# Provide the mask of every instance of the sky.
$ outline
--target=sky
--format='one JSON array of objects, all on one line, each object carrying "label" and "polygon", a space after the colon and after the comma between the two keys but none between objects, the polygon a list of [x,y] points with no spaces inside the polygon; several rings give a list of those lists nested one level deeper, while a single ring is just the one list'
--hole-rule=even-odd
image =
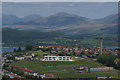
[{"label": "sky", "polygon": [[4,2],[118,2],[120,0],[1,0]]},{"label": "sky", "polygon": [[77,15],[89,18],[95,19],[102,18],[109,15],[116,14],[118,13],[118,3],[116,2],[3,2],[2,5],[3,5],[2,8],[2,13],[4,14],[15,15],[19,17],[22,17],[34,14],[38,14],[44,17],[48,16],[61,12],[66,12],[68,13]]}]

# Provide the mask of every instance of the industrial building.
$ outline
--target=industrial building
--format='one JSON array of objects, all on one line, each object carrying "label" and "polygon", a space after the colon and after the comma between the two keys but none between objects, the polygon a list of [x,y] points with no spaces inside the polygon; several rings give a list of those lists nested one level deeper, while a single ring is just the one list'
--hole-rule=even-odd
[{"label": "industrial building", "polygon": [[48,56],[44,56],[43,59],[40,60],[44,61],[73,61],[71,57],[69,56],[54,56],[46,55]]},{"label": "industrial building", "polygon": [[80,67],[76,66],[78,67],[74,68],[80,72],[90,72],[88,73],[93,72],[110,72],[115,71],[113,67]]}]

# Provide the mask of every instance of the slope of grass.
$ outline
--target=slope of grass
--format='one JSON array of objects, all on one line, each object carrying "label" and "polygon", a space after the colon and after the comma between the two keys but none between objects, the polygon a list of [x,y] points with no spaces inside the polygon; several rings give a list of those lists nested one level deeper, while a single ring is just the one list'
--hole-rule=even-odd
[{"label": "slope of grass", "polygon": [[108,34],[110,35],[106,34],[108,35],[104,34],[106,35],[101,35],[88,37],[84,37],[80,42],[81,45],[96,46],[100,46],[100,38],[103,38],[103,47],[111,48],[112,47],[117,47],[118,45],[118,35],[116,34]]},{"label": "slope of grass", "polygon": [[78,61],[72,62],[44,62],[38,61],[24,60],[13,63],[13,65],[24,67],[25,67],[32,70],[33,71],[35,71],[41,73],[51,73],[55,75],[56,76],[58,76],[64,78],[77,78],[81,77],[88,78],[95,78],[96,75],[109,75],[114,74],[112,75],[117,75],[117,73],[115,72],[105,72],[89,73],[69,73],[69,74],[66,72],[54,72],[57,71],[76,71],[72,68],[75,68],[77,66],[83,66],[92,67],[96,67],[105,66],[101,64],[93,61],[94,60],[89,59],[85,58],[87,59],[79,59]]},{"label": "slope of grass", "polygon": [[29,53],[34,53],[36,55],[41,56],[45,54],[48,54],[50,52],[44,52],[40,50],[36,51],[26,51]]},{"label": "slope of grass", "polygon": [[68,73],[70,74],[61,72],[57,73],[59,72],[57,72],[50,72],[56,76],[60,76],[62,78],[96,78],[96,75],[111,75],[115,76],[113,75],[117,76],[118,74],[115,72],[101,72],[87,73]]}]

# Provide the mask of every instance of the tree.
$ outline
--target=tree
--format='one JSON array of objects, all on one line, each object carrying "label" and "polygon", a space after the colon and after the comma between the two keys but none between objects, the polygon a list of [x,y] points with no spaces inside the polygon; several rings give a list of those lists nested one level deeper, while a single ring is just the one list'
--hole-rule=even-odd
[{"label": "tree", "polygon": [[116,56],[112,54],[107,55],[105,54],[101,54],[103,55],[99,55],[97,58],[97,61],[103,64],[106,64],[104,65],[111,67],[109,66],[115,67],[116,66],[114,60],[115,62]]},{"label": "tree", "polygon": [[28,44],[25,48],[26,51],[34,49],[33,48],[33,46],[29,45]]},{"label": "tree", "polygon": [[65,56],[65,54],[64,53],[60,53],[57,55],[61,56]]},{"label": "tree", "polygon": [[10,77],[5,75],[2,75],[2,79],[0,80],[10,80]]},{"label": "tree", "polygon": [[42,78],[40,77],[38,77],[38,80],[42,80]]},{"label": "tree", "polygon": [[66,56],[71,56],[71,54],[67,54]]},{"label": "tree", "polygon": [[13,67],[11,67],[10,72],[13,72],[14,68],[13,70]]},{"label": "tree", "polygon": [[15,60],[15,56],[10,56],[6,58],[9,60]]},{"label": "tree", "polygon": [[88,55],[83,52],[81,52],[81,55]]},{"label": "tree", "polygon": [[14,48],[14,52],[17,52],[16,48]]},{"label": "tree", "polygon": [[118,58],[120,58],[120,53],[118,53]]},{"label": "tree", "polygon": [[17,52],[21,52],[22,51],[20,46],[17,51]]},{"label": "tree", "polygon": [[34,79],[34,76],[32,75],[26,75],[28,76],[24,76],[29,79]]},{"label": "tree", "polygon": [[17,75],[24,76],[24,72],[20,71],[16,73],[19,74]]},{"label": "tree", "polygon": [[33,50],[31,51],[35,51],[40,50],[39,48],[35,47],[31,49]]}]

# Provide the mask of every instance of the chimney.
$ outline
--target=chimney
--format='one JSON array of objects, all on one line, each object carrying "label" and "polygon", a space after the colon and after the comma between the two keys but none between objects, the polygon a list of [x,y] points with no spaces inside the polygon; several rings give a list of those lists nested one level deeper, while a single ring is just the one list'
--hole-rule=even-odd
[{"label": "chimney", "polygon": [[100,54],[102,54],[102,48],[103,44],[102,46],[103,42],[103,40],[104,39],[100,38]]}]

